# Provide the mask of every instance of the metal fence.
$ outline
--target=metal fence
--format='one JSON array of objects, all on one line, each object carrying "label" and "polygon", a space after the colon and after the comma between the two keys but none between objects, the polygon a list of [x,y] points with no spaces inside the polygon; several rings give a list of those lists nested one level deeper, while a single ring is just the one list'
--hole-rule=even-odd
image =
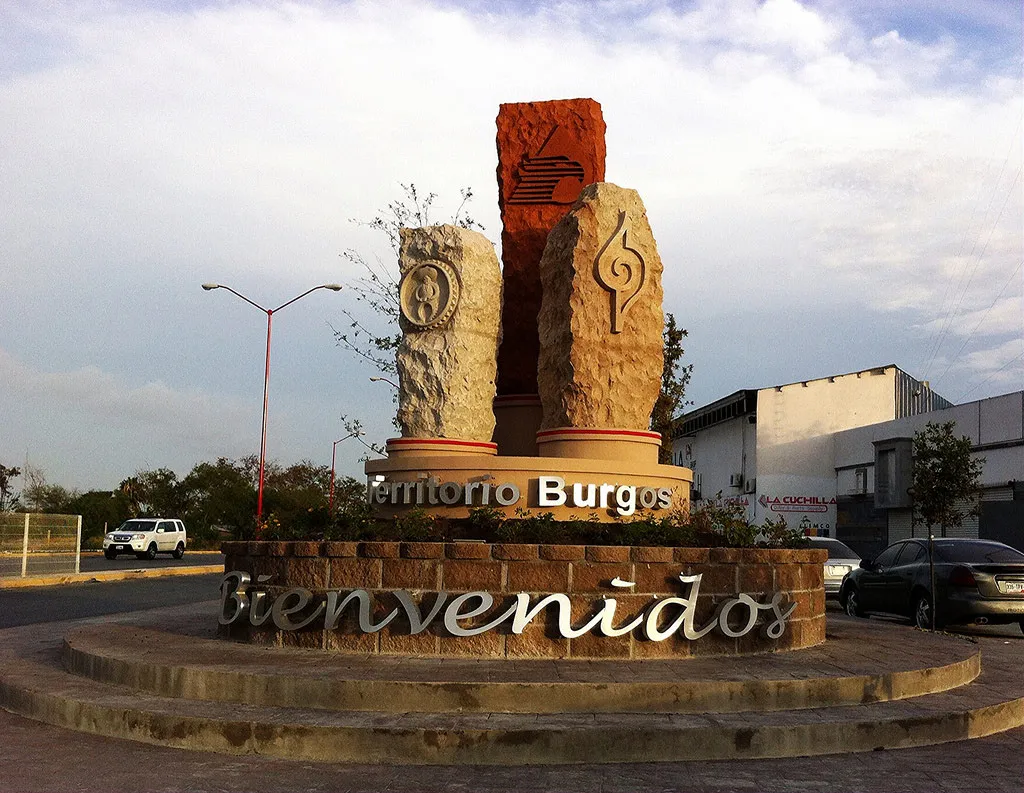
[{"label": "metal fence", "polygon": [[78,515],[60,515],[25,513],[0,513],[0,577],[28,576],[78,573],[80,569],[80,547],[82,518]]}]

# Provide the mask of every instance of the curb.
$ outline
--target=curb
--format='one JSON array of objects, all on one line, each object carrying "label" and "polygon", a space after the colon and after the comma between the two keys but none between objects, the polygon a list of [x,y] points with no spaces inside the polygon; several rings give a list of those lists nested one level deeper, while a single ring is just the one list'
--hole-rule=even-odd
[{"label": "curb", "polygon": [[136,569],[102,572],[97,572],[51,576],[37,576],[5,580],[0,578],[0,590],[82,583],[97,583],[144,578],[155,578],[190,575],[202,575],[223,572],[223,564],[201,566]]}]

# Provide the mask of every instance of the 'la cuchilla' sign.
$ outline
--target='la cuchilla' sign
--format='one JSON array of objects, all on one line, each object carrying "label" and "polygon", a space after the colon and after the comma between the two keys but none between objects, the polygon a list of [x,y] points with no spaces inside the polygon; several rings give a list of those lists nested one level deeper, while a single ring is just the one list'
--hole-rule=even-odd
[{"label": "'la cuchilla' sign", "polygon": [[[325,599],[316,599],[310,590],[292,587],[274,598],[260,586],[270,579],[260,575],[255,586],[247,572],[235,571],[225,575],[221,585],[221,625],[228,625],[243,619],[258,627],[270,621],[277,629],[293,631],[312,627],[335,631],[346,608],[356,609],[359,632],[376,633],[393,622],[404,611],[411,635],[423,633],[438,617],[448,633],[461,637],[483,634],[509,621],[513,634],[521,634],[533,619],[551,606],[557,610],[557,636],[572,639],[590,632],[609,637],[621,636],[640,628],[643,638],[657,642],[677,634],[688,640],[697,640],[714,630],[734,639],[753,631],[761,613],[766,611],[763,632],[768,638],[779,639],[796,604],[783,604],[783,594],[775,593],[768,602],[759,602],[746,593],[725,599],[707,624],[697,627],[694,620],[702,575],[679,575],[679,581],[690,589],[685,597],[655,597],[635,614],[618,624],[616,618],[617,599],[603,596],[580,625],[573,626],[569,596],[559,593],[537,597],[524,592],[508,596],[509,601],[490,614],[494,606],[494,595],[479,590],[454,596],[440,591],[424,613],[425,602],[416,603],[409,591],[399,590],[373,593],[364,589],[327,591]],[[375,597],[388,597],[399,603],[376,622]],[[613,588],[629,590],[635,584],[615,577],[610,583]]]}]

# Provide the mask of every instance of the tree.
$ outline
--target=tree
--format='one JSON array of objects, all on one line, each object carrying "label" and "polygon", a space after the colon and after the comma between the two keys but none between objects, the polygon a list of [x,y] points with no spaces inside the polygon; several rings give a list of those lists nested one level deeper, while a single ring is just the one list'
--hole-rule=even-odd
[{"label": "tree", "polygon": [[0,512],[14,511],[18,508],[19,504],[18,496],[13,492],[12,480],[20,476],[21,470],[16,467],[8,467],[0,464]]},{"label": "tree", "polygon": [[915,434],[913,442],[913,487],[914,517],[930,529],[934,526],[941,527],[941,536],[946,536],[947,530],[961,526],[965,517],[978,511],[977,498],[980,494],[980,477],[985,460],[971,456],[971,441],[967,436],[955,437],[955,421],[942,423],[928,422],[925,428]]},{"label": "tree", "polygon": [[98,490],[81,494],[68,504],[66,510],[67,514],[77,514],[82,516],[82,533],[83,545],[89,539],[103,536],[104,530],[114,530],[132,515],[130,502],[126,494],[120,491]]},{"label": "tree", "polygon": [[256,470],[248,458],[238,461],[218,457],[215,463],[204,462],[197,464],[181,482],[182,497],[186,506],[182,516],[188,529],[201,539],[212,539],[218,529],[228,530],[236,537],[249,536],[254,528],[253,516],[256,510]]},{"label": "tree", "polygon": [[676,416],[686,404],[685,394],[692,372],[692,364],[681,365],[682,357],[685,351],[682,345],[683,339],[688,336],[688,331],[677,326],[673,313],[667,313],[663,335],[664,343],[664,360],[661,389],[653,410],[650,427],[652,431],[661,433],[662,441],[659,451],[659,464],[672,464],[673,430]]},{"label": "tree", "polygon": [[24,476],[26,482],[21,493],[22,508],[28,512],[51,514],[78,514],[70,512],[71,505],[81,494],[77,491],[68,489],[60,485],[47,483],[45,474],[41,468],[34,466],[26,465]]},{"label": "tree", "polygon": [[175,472],[166,467],[147,471],[138,471],[135,475],[121,482],[120,488],[128,497],[131,504],[134,516],[163,516],[170,517],[182,512],[184,505],[181,489]]},{"label": "tree", "polygon": [[273,516],[291,534],[297,533],[301,536],[313,536],[322,532],[330,522],[328,507],[330,476],[330,466],[314,464],[306,459],[278,472],[268,480],[265,495],[265,507],[268,514]]},{"label": "tree", "polygon": [[[432,222],[431,213],[436,194],[431,192],[424,197],[413,183],[400,185],[405,196],[390,203],[370,221],[351,221],[383,233],[394,255],[392,262],[384,262],[378,255],[372,263],[358,251],[349,248],[343,252],[342,257],[356,265],[366,274],[348,285],[358,301],[370,307],[372,317],[383,319],[384,327],[372,328],[348,310],[341,312],[348,318],[348,328],[342,331],[332,327],[337,343],[384,374],[396,374],[395,354],[401,339],[401,334],[395,331],[399,318],[398,279],[394,271],[400,246],[400,232],[402,228],[430,226]],[[467,206],[473,197],[472,189],[468,187],[460,191],[461,202],[448,222],[452,225],[481,231],[485,228],[469,215]]]}]

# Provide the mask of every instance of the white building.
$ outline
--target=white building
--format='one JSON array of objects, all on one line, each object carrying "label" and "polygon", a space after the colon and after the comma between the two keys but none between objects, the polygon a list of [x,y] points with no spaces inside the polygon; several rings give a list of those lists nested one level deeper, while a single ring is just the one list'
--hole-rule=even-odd
[{"label": "white building", "polygon": [[[907,498],[910,438],[929,421],[956,421],[958,433],[971,437],[978,455],[987,458],[983,476],[985,499],[1018,506],[987,509],[991,514],[964,526],[966,533],[1008,539],[1009,523],[1016,518],[1019,534],[1024,535],[1024,494],[1015,483],[1024,481],[1024,394],[1017,393],[956,407],[893,364],[852,373],[736,393],[679,417],[674,442],[674,462],[694,470],[694,502],[717,498],[744,505],[754,522],[780,516],[809,533],[839,537],[864,553],[881,548],[888,542],[910,534],[910,510]],[[875,469],[887,471],[886,487],[875,489]]]}]

